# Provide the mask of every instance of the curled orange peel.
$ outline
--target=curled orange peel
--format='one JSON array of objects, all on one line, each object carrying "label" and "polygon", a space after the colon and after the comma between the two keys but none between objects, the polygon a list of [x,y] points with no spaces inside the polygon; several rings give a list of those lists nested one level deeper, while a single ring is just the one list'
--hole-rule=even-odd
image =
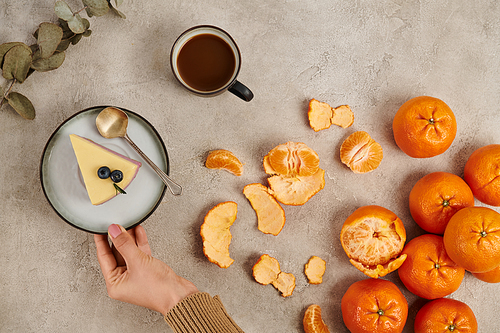
[{"label": "curled orange peel", "polygon": [[310,284],[320,284],[322,283],[322,279],[326,269],[326,262],[322,259],[316,256],[312,256],[309,260],[305,267],[304,271],[306,276],[307,277]]},{"label": "curled orange peel", "polygon": [[205,216],[204,221],[200,229],[200,233],[203,243],[203,251],[208,260],[222,268],[228,268],[234,261],[229,254],[229,247],[232,237],[230,230],[231,225],[233,224],[237,216],[237,203],[229,201],[227,202],[222,202],[211,209]]},{"label": "curled orange peel", "polygon": [[258,228],[261,232],[277,236],[282,229],[285,223],[285,213],[283,209],[273,196],[270,193],[267,187],[258,183],[255,183],[244,186],[243,193],[249,201],[257,216],[258,224]]},{"label": "curled orange peel", "polygon": [[282,272],[280,268],[279,262],[274,258],[264,253],[253,267],[253,276],[256,281],[261,284],[264,285],[272,284],[274,287],[280,291],[283,297],[291,296],[295,287],[295,278],[293,274],[289,273]]},{"label": "curled orange peel", "polygon": [[343,105],[336,108],[332,108],[328,103],[322,102],[315,99],[311,99],[309,103],[308,113],[308,117],[310,125],[313,130],[317,132],[321,130],[327,129],[333,124],[345,128],[349,127],[353,124],[354,120],[354,114],[348,105]]}]

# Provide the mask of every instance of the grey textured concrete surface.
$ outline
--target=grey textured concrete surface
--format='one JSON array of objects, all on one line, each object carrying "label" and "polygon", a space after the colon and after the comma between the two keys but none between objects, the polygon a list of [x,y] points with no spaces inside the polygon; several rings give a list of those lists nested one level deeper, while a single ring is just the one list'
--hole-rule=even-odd
[{"label": "grey textured concrete surface", "polygon": [[[170,332],[160,313],[109,299],[98,263],[92,235],[74,228],[62,221],[46,201],[40,184],[39,165],[44,145],[58,125],[76,112],[95,105],[116,105],[135,111],[150,121],[164,138],[170,158],[171,176],[185,186],[182,197],[165,196],[156,212],[144,223],[154,255],[169,264],[178,274],[194,282],[200,290],[219,295],[233,318],[247,332],[302,332],[302,317],[307,306],[315,302],[323,308],[323,317],[332,332],[348,332],[341,319],[340,300],[350,284],[367,277],[351,266],[339,242],[341,224],[356,208],[369,204],[381,205],[395,212],[404,222],[409,240],[424,233],[410,217],[407,198],[413,185],[421,176],[434,171],[446,171],[462,176],[466,159],[477,147],[500,142],[500,7],[499,1],[412,1],[408,0],[358,1],[320,0],[189,1],[125,0],[119,9],[128,16],[125,20],[112,15],[90,18],[92,36],[69,48],[63,66],[52,72],[34,74],[14,90],[29,96],[37,111],[36,120],[24,120],[8,106],[0,110],[0,227],[0,332]],[[327,175],[325,188],[303,206],[284,206],[287,222],[277,238],[257,231],[255,213],[241,191],[246,184],[266,181],[261,159],[272,147],[288,141],[302,141],[318,152]],[[243,57],[239,79],[254,91],[255,99],[247,104],[229,93],[209,99],[191,95],[176,82],[169,68],[169,49],[181,31],[198,24],[214,24],[228,31],[238,43]],[[424,94],[442,99],[454,110],[458,123],[458,135],[446,153],[429,159],[413,159],[404,154],[394,143],[391,124],[395,112],[407,99]],[[238,217],[231,230],[233,236],[230,251],[235,264],[224,270],[204,258],[199,231],[204,215],[218,202],[231,200],[238,203]],[[32,34],[42,21],[55,22],[54,0],[1,0],[0,5],[0,43],[15,41],[34,43]],[[483,283],[467,273],[459,289],[449,297],[466,302],[476,314],[480,332],[499,332],[500,284]],[[378,170],[364,175],[354,174],[339,161],[340,142],[357,129],[367,131],[384,148],[384,158]],[[308,126],[307,103],[312,97],[335,106],[349,103],[355,114],[355,124],[346,130],[335,126],[317,133]],[[257,284],[252,277],[252,266],[264,252],[278,259],[283,271],[295,274],[297,285],[292,297],[284,298],[272,287]],[[229,149],[246,164],[241,177],[203,167],[208,150]],[[309,285],[303,273],[304,265],[312,254],[326,259],[327,268],[322,285]],[[394,272],[383,278],[395,282],[408,300],[409,315],[404,332],[412,332],[415,314],[426,301],[409,293]],[[83,6],[79,0],[67,1],[74,10]],[[0,83],[4,89],[9,84],[1,77]]]}]

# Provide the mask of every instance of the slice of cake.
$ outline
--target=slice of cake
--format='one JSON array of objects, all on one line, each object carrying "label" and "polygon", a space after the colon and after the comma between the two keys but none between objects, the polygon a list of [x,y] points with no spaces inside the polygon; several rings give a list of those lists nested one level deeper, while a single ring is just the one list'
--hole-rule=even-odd
[{"label": "slice of cake", "polygon": [[119,193],[112,180],[112,177],[100,178],[98,174],[98,170],[103,167],[107,167],[110,171],[119,170],[123,176],[122,180],[115,184],[124,190],[132,181],[135,177],[141,165],[141,163],[102,146],[86,138],[71,133],[70,138],[72,145],[86,188],[90,200],[93,205],[99,205],[113,198]]}]

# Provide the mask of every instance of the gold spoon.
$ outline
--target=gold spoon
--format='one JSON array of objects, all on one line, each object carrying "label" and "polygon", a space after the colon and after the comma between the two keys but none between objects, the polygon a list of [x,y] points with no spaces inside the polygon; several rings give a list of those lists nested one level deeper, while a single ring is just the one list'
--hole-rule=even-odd
[{"label": "gold spoon", "polygon": [[100,134],[104,137],[109,139],[119,137],[123,137],[151,167],[165,184],[173,195],[182,195],[182,187],[171,179],[167,174],[153,163],[138,147],[129,137],[127,134],[128,118],[127,114],[121,110],[113,107],[107,107],[100,112],[96,119],[96,126]]}]

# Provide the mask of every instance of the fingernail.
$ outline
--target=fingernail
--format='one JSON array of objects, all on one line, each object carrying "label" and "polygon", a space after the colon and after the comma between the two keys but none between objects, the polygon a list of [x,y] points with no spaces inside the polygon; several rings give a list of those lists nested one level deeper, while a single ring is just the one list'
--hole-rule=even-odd
[{"label": "fingernail", "polygon": [[119,226],[115,224],[111,224],[108,229],[108,232],[112,239],[113,239],[120,235],[122,231],[120,227]]}]

